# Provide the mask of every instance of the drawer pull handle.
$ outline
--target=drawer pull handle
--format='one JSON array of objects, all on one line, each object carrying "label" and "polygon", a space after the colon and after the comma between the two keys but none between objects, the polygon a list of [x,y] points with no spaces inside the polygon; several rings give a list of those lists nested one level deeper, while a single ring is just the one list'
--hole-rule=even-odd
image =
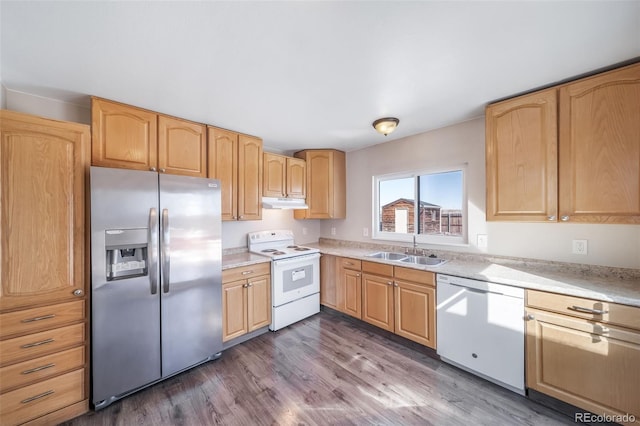
[{"label": "drawer pull handle", "polygon": [[51,363],[52,364],[49,364],[37,367],[27,370],[23,371],[21,374],[25,375],[40,371],[50,368],[55,367],[55,364]]},{"label": "drawer pull handle", "polygon": [[609,311],[607,310],[603,310],[587,308],[582,307],[574,305],[570,307],[567,309],[578,311],[578,312],[589,313],[597,315],[601,315],[609,313]]},{"label": "drawer pull handle", "polygon": [[29,348],[38,346],[54,342],[55,340],[52,338],[41,341],[27,344],[21,346],[21,348]]},{"label": "drawer pull handle", "polygon": [[48,314],[50,315],[45,315],[43,316],[25,319],[22,320],[21,323],[27,323],[39,321],[54,318],[55,316],[55,314]]},{"label": "drawer pull handle", "polygon": [[42,398],[52,394],[54,394],[54,390],[50,390],[41,394],[25,399],[21,401],[22,404],[26,404]]},{"label": "drawer pull handle", "polygon": [[248,270],[250,271],[242,271],[242,275],[246,275],[251,274],[255,271],[251,270]]}]

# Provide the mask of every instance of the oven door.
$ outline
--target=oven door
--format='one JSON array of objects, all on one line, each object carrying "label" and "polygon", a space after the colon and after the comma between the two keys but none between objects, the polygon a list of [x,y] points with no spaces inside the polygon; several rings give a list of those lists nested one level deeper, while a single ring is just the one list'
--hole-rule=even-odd
[{"label": "oven door", "polygon": [[273,306],[276,307],[319,292],[320,288],[319,279],[319,264],[320,254],[316,253],[315,254],[305,255],[273,261],[272,269]]}]

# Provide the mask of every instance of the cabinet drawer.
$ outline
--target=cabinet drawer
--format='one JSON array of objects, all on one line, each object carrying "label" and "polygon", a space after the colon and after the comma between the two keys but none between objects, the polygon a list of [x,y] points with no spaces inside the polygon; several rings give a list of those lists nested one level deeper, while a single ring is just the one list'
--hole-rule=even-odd
[{"label": "cabinet drawer", "polygon": [[393,277],[393,266],[385,264],[373,262],[363,261],[362,264],[362,271],[384,276]]},{"label": "cabinet drawer", "polygon": [[27,385],[59,374],[73,369],[83,367],[85,363],[85,347],[81,346],[68,350],[56,353],[20,363],[0,368],[0,394],[8,389]]},{"label": "cabinet drawer", "polygon": [[225,283],[243,279],[247,279],[256,276],[262,275],[266,275],[270,274],[271,268],[271,262],[266,262],[252,265],[235,268],[227,269],[222,271],[222,282]]},{"label": "cabinet drawer", "polygon": [[435,274],[431,272],[427,271],[423,271],[411,268],[395,267],[395,278],[410,281],[414,283],[427,285],[431,286],[435,286]]},{"label": "cabinet drawer", "polygon": [[529,290],[527,292],[527,306],[555,312],[605,323],[609,323],[640,330],[640,308],[583,298]]},{"label": "cabinet drawer", "polygon": [[47,354],[75,345],[83,343],[85,336],[85,328],[83,323],[41,332],[6,340],[0,342],[0,366],[8,365],[17,362],[41,356]]},{"label": "cabinet drawer", "polygon": [[41,330],[56,327],[68,323],[82,320],[85,315],[85,300],[78,300],[70,302],[7,313],[0,315],[0,322],[3,326],[0,330],[0,338],[4,338],[9,336],[37,332]]},{"label": "cabinet drawer", "polygon": [[348,258],[340,258],[339,264],[342,268],[346,269],[357,270],[361,270],[362,264],[363,263],[359,260]]},{"label": "cabinet drawer", "polygon": [[84,386],[85,369],[80,369],[63,375],[28,386],[0,395],[0,405],[2,409],[2,417],[3,425],[17,425],[80,401],[84,399]]}]

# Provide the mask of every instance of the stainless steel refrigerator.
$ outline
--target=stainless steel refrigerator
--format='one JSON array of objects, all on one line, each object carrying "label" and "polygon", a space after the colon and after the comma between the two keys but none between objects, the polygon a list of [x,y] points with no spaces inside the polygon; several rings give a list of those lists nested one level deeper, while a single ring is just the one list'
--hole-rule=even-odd
[{"label": "stainless steel refrigerator", "polygon": [[221,276],[221,245],[220,186],[218,180],[170,175],[153,172],[91,167],[90,176],[91,199],[92,353],[92,401],[97,410],[134,391],[196,365],[219,356],[222,349]]}]

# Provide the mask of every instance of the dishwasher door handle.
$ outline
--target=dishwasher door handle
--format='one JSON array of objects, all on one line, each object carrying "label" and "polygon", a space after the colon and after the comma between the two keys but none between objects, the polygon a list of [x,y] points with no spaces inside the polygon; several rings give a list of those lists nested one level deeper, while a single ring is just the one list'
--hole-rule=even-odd
[{"label": "dishwasher door handle", "polygon": [[461,284],[456,284],[448,282],[446,284],[453,286],[459,287],[474,293],[486,294],[490,293],[495,294],[503,294],[501,293],[493,292],[488,290],[484,290],[466,286]]}]

